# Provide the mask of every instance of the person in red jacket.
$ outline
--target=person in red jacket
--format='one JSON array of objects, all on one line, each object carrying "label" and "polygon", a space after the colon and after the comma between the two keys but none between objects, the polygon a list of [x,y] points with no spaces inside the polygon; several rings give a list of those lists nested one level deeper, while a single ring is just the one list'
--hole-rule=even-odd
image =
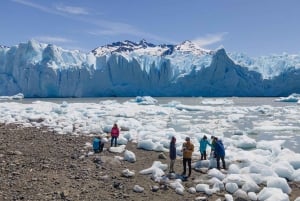
[{"label": "person in red jacket", "polygon": [[116,148],[117,144],[117,139],[119,136],[120,131],[116,123],[115,123],[112,128],[111,131],[111,148],[113,145],[113,141]]}]

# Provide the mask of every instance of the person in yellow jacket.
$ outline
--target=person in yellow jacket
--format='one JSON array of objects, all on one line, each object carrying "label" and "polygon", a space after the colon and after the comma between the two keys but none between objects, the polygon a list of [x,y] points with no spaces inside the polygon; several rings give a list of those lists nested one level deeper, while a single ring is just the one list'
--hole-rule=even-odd
[{"label": "person in yellow jacket", "polygon": [[188,163],[189,171],[188,177],[192,176],[191,175],[191,164],[192,154],[194,150],[194,146],[191,142],[189,137],[186,137],[185,141],[182,146],[183,158],[183,171],[182,175],[186,175],[186,166]]}]

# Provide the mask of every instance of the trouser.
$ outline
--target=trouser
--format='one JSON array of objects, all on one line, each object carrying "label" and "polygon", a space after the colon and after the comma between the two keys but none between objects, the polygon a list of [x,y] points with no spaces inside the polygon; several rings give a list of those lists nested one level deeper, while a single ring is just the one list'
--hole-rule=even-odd
[{"label": "trouser", "polygon": [[224,156],[218,156],[217,154],[216,158],[217,162],[217,168],[220,169],[220,158],[222,161],[223,169],[226,169]]},{"label": "trouser", "polygon": [[100,143],[100,150],[98,151],[102,152],[104,147],[104,143]]},{"label": "trouser", "polygon": [[117,137],[111,137],[111,148],[113,145],[113,141],[116,148],[117,144]]},{"label": "trouser", "polygon": [[183,158],[183,167],[184,171],[183,169],[183,175],[187,174],[186,173],[186,165],[188,164],[189,169],[189,173],[188,176],[192,175],[191,174],[191,158]]},{"label": "trouser", "polygon": [[206,160],[207,156],[206,151],[202,151],[204,152],[201,152],[201,160]]},{"label": "trouser", "polygon": [[169,172],[174,172],[174,168],[175,160],[171,160],[170,163],[170,167]]}]

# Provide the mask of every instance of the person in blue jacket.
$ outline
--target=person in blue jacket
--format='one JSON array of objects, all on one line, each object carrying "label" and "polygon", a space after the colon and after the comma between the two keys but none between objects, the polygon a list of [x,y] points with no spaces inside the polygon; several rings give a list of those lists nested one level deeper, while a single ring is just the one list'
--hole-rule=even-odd
[{"label": "person in blue jacket", "polygon": [[225,159],[225,149],[223,144],[221,140],[219,140],[216,136],[214,139],[215,145],[214,143],[215,147],[215,152],[217,163],[217,168],[220,169],[220,158],[222,161],[223,169],[226,169],[225,161],[224,157]]},{"label": "person in blue jacket", "polygon": [[207,137],[205,134],[202,139],[201,139],[199,143],[200,143],[199,150],[201,155],[201,159],[199,160],[206,160],[207,155],[206,153],[207,145],[211,146],[211,145],[207,139]]},{"label": "person in blue jacket", "polygon": [[99,153],[103,151],[104,143],[104,141],[103,143],[100,137],[95,137],[93,140],[93,149],[95,153]]}]

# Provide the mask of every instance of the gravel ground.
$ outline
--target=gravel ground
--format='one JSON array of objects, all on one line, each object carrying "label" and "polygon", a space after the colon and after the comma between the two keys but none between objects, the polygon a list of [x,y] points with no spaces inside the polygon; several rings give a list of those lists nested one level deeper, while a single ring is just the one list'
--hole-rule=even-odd
[{"label": "gravel ground", "polygon": [[[194,194],[187,192],[188,187],[195,186],[195,182],[200,179],[208,179],[207,174],[193,171],[190,179],[182,184],[186,187],[185,195],[179,195],[171,187],[154,182],[149,175],[140,175],[139,171],[150,167],[154,161],[160,161],[163,163],[169,163],[169,159],[160,159],[158,152],[137,149],[135,143],[128,143],[125,148],[135,153],[137,161],[133,163],[117,160],[115,156],[124,156],[124,154],[112,153],[106,150],[102,153],[91,155],[86,154],[92,149],[86,146],[86,142],[92,142],[93,136],[83,136],[59,135],[51,132],[46,129],[28,128],[24,128],[18,125],[8,125],[0,124],[0,166],[1,170],[0,181],[0,200],[74,200],[78,201],[89,200],[111,201],[120,200],[141,201],[145,200],[183,201],[200,199],[200,197],[207,197],[203,200],[214,201],[220,198],[224,200],[224,192],[208,196],[203,193],[198,192]],[[293,190],[290,196],[291,201],[300,195],[300,183],[291,182],[289,183]],[[125,168],[135,172],[135,177],[124,177],[121,173]],[[175,166],[175,171],[179,173],[182,171],[181,160],[177,159]],[[139,193],[132,191],[135,184],[143,187],[144,191]],[[160,188],[156,191],[152,190],[153,185]],[[235,198],[235,200],[243,201],[243,199]]]}]

